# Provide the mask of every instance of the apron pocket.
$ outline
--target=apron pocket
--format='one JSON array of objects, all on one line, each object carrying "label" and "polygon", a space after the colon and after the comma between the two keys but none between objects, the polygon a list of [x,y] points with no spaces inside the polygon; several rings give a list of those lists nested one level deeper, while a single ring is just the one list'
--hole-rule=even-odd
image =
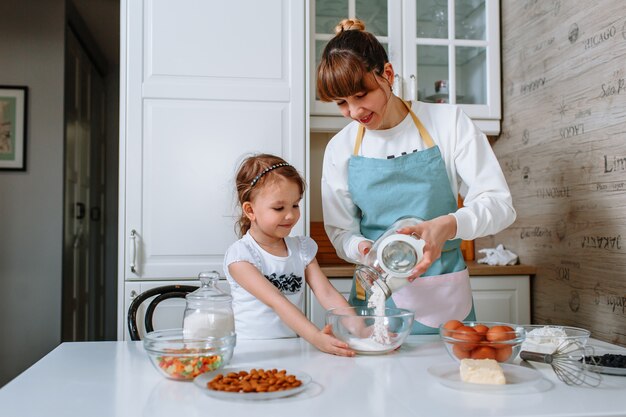
[{"label": "apron pocket", "polygon": [[451,319],[464,320],[470,313],[473,303],[468,269],[457,272],[434,276],[420,277],[405,286],[391,296],[397,307],[411,310],[415,312],[415,320],[429,327],[437,328],[443,323]]}]

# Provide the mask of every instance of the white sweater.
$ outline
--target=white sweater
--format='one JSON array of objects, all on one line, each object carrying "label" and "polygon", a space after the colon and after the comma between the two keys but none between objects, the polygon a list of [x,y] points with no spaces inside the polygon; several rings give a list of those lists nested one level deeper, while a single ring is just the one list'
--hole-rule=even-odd
[{"label": "white sweater", "polygon": [[[451,214],[457,219],[457,238],[469,240],[499,232],[513,223],[516,217],[509,189],[499,164],[486,137],[460,108],[454,105],[411,102],[413,110],[440,149],[453,195],[460,193],[464,200],[464,206]],[[360,213],[352,200],[348,187],[348,161],[353,152],[359,122],[353,121],[332,138],[325,151],[322,178],[322,200],[325,229],[339,256],[348,261],[359,261],[358,244],[365,239],[360,232]],[[425,149],[425,145],[409,113],[402,122],[389,130],[366,130],[359,155],[371,158],[387,158]]]}]

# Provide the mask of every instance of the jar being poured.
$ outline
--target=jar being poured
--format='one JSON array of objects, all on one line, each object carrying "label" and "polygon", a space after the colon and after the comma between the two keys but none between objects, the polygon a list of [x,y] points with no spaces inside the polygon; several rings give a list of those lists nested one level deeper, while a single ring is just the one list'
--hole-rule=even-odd
[{"label": "jar being poured", "polygon": [[186,296],[186,308],[184,313],[183,326],[183,338],[206,338],[211,337],[218,338],[235,335],[234,320],[234,316],[232,306],[232,296],[224,292],[217,287],[219,277],[219,273],[215,271],[201,272],[199,278],[201,285],[199,289],[191,293]]},{"label": "jar being poured", "polygon": [[417,236],[397,233],[400,228],[417,225],[424,220],[414,217],[402,217],[395,222],[375,241],[370,250],[364,258],[363,263],[356,268],[355,276],[369,297],[382,291],[385,299],[389,298],[393,293],[408,283],[408,278],[412,275],[411,271],[422,260],[425,241]]}]

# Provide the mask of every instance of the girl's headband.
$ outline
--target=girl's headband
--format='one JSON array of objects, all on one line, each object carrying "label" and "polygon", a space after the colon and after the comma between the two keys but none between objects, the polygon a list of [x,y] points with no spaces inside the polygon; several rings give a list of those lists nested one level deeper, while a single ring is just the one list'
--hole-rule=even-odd
[{"label": "girl's headband", "polygon": [[254,187],[257,182],[266,174],[271,171],[277,168],[288,166],[292,166],[288,163],[284,162],[284,163],[275,164],[265,169],[259,174],[251,181],[251,187]]}]

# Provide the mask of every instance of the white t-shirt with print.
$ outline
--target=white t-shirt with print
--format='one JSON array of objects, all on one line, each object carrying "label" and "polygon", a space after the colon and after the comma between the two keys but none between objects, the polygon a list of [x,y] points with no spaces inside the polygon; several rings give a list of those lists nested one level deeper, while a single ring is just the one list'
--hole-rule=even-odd
[{"label": "white t-shirt with print", "polygon": [[224,271],[231,288],[235,321],[235,329],[238,339],[267,339],[291,337],[297,337],[296,333],[283,323],[274,310],[259,300],[238,284],[230,274],[228,268],[230,264],[237,262],[248,262],[257,268],[261,274],[280,290],[285,297],[304,312],[304,304],[305,268],[315,257],[318,247],[314,240],[307,236],[286,237],[285,242],[288,249],[288,256],[281,257],[270,254],[260,247],[250,234],[246,233],[242,238],[231,245],[226,252],[224,263]]}]

